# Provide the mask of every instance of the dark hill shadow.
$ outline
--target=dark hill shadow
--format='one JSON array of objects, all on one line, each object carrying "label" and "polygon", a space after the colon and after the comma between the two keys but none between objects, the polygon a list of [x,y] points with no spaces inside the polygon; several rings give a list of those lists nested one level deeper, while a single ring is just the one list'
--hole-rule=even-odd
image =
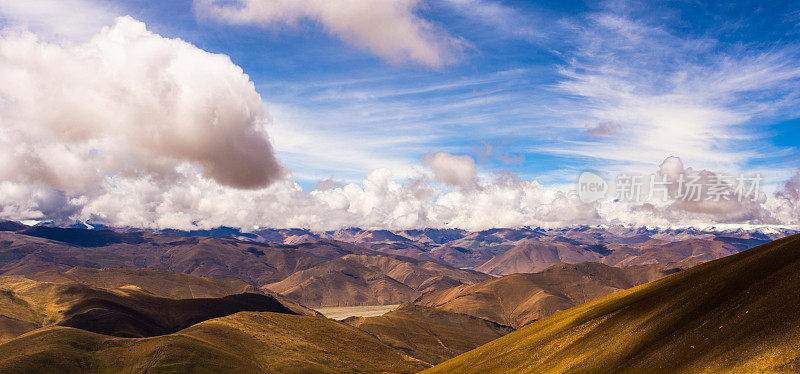
[{"label": "dark hill shadow", "polygon": [[183,299],[179,300],[156,297],[140,292],[135,292],[125,295],[98,289],[75,285],[64,291],[62,297],[75,298],[79,300],[63,313],[63,318],[58,325],[76,328],[101,334],[122,337],[149,337],[173,333],[206,320],[226,316],[244,311],[259,312],[273,312],[287,314],[296,314],[271,296],[252,293],[245,293],[216,298]]}]

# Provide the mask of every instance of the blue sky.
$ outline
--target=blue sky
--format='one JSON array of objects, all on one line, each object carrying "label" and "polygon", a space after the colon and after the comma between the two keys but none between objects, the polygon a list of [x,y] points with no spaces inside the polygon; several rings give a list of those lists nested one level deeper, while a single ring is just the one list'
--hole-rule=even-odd
[{"label": "blue sky", "polygon": [[[502,172],[557,188],[572,185],[583,170],[594,170],[609,175],[624,172],[654,172],[666,157],[679,156],[687,167],[719,171],[762,173],[769,188],[777,188],[794,174],[800,164],[800,4],[793,2],[612,1],[598,2],[571,1],[551,2],[482,0],[388,1],[379,3],[402,4],[397,26],[419,33],[407,37],[382,30],[383,25],[342,10],[277,1],[237,0],[118,1],[71,0],[43,9],[28,8],[3,0],[2,23],[31,29],[45,39],[79,43],[121,14],[144,22],[149,30],[166,38],[180,38],[203,50],[228,56],[251,79],[271,119],[265,126],[279,159],[306,192],[323,179],[359,183],[375,169],[387,168],[398,179],[419,175],[425,155],[440,151],[474,158],[480,177],[487,180]],[[79,8],[81,16],[70,17]]]},{"label": "blue sky", "polygon": [[[329,32],[320,21],[307,17],[292,25],[235,24],[196,15],[191,1],[133,1],[96,4],[145,22],[149,29],[166,37],[180,38],[206,50],[227,55],[252,78],[274,120],[268,128],[280,158],[293,172],[294,178],[307,187],[326,177],[355,182],[374,169],[385,166],[401,173],[415,166],[426,152],[441,151],[474,156],[482,173],[505,170],[546,183],[569,183],[581,169],[617,170],[652,167],[673,154],[696,168],[760,169],[782,182],[797,165],[797,119],[800,6],[791,2],[738,2],[707,4],[703,2],[596,2],[566,1],[553,4],[518,1],[461,0],[418,2],[413,15],[433,25],[440,34],[460,41],[456,59],[438,67],[414,61],[392,62]],[[696,104],[695,113],[682,112],[677,124],[671,123],[683,100]],[[609,136],[591,136],[587,130],[604,123],[613,131]],[[757,74],[769,74],[774,81],[765,80]]]},{"label": "blue sky", "polygon": [[[293,26],[232,25],[195,16],[188,0],[149,5],[137,0],[122,7],[161,35],[182,38],[204,49],[227,55],[253,79],[276,123],[271,131],[280,158],[304,185],[329,177],[355,182],[377,167],[412,168],[425,153],[435,150],[474,156],[483,172],[506,170],[544,182],[567,183],[582,169],[615,170],[652,167],[673,154],[696,168],[760,169],[782,182],[797,165],[798,70],[799,7],[791,2],[735,2],[714,5],[697,2],[560,2],[556,5],[527,2],[476,1],[419,3],[415,14],[464,44],[456,61],[436,68],[409,61],[392,63],[326,32],[318,22],[306,19]],[[615,133],[605,137],[591,136],[586,130],[607,122]],[[695,113],[681,113],[682,95],[690,94]],[[630,91],[625,97],[609,98],[601,89]],[[674,144],[662,144],[659,135],[672,135]],[[757,74],[770,74],[775,81],[765,81]],[[687,116],[671,124],[677,114]]]}]

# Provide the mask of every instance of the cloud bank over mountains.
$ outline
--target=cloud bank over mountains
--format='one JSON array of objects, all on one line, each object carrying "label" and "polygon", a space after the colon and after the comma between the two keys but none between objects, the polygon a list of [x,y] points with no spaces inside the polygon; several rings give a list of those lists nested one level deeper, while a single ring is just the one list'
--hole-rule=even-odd
[{"label": "cloud bank over mountains", "polygon": [[[28,32],[5,31],[0,38],[0,134],[0,218],[20,220],[53,220],[60,224],[80,221],[117,226],[188,229],[233,226],[247,230],[258,227],[300,227],[321,230],[348,227],[403,229],[430,227],[455,227],[473,230],[500,227],[606,224],[660,225],[730,223],[767,224],[800,224],[798,175],[774,195],[753,202],[707,201],[692,205],[677,201],[619,202],[608,200],[584,204],[570,188],[550,189],[535,181],[511,177],[491,179],[479,174],[473,157],[442,152],[430,152],[420,160],[419,175],[398,180],[389,169],[376,169],[359,183],[321,183],[319,188],[307,193],[294,180],[275,155],[264,127],[270,118],[249,77],[225,55],[211,54],[181,40],[164,38],[147,30],[143,23],[124,16],[83,44],[45,42]],[[674,157],[652,171],[666,175],[695,174],[711,175],[710,171],[694,171]],[[416,46],[399,46],[400,53],[434,66],[438,60],[415,50]],[[412,9],[415,2],[396,2],[401,9]],[[300,17],[308,14],[278,1]]]},{"label": "cloud bank over mountains", "polygon": [[790,197],[799,193],[796,185],[791,182],[780,192],[788,198],[769,198],[766,202],[704,201],[690,208],[679,201],[634,203],[607,200],[584,204],[573,191],[560,191],[545,187],[537,182],[508,179],[490,182],[480,181],[475,189],[453,189],[434,181],[432,171],[412,180],[396,180],[388,169],[375,170],[360,183],[333,185],[307,192],[290,179],[280,180],[264,188],[252,190],[230,188],[204,176],[188,163],[177,167],[177,176],[169,182],[150,177],[109,176],[98,188],[70,192],[41,186],[6,182],[0,183],[0,204],[3,218],[55,219],[61,223],[71,223],[76,220],[118,226],[158,229],[169,228],[190,229],[232,226],[250,230],[256,226],[281,228],[298,227],[324,230],[355,226],[365,228],[407,229],[429,227],[453,227],[476,230],[500,227],[540,226],[553,227],[576,224],[621,224],[664,227],[671,226],[725,224],[799,224],[797,199]]}]

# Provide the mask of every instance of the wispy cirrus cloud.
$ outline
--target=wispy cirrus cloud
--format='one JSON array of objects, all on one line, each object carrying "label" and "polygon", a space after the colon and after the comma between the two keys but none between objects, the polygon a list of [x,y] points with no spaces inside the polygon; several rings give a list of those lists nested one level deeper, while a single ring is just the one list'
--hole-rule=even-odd
[{"label": "wispy cirrus cloud", "polygon": [[104,26],[113,24],[115,17],[120,15],[115,6],[108,2],[100,2],[89,0],[44,0],[28,1],[0,0],[0,21],[6,25],[36,31],[38,36],[50,39],[59,39],[78,40],[85,39],[93,35]]},{"label": "wispy cirrus cloud", "polygon": [[[484,125],[500,119],[513,117],[516,113],[508,108],[508,83],[527,73],[522,70],[512,70],[455,80],[422,78],[412,73],[365,80],[322,82],[272,82],[259,88],[269,93],[268,104],[273,121],[268,126],[278,154],[294,172],[295,177],[305,181],[311,181],[332,176],[355,182],[376,168],[388,168],[397,177],[409,177],[416,174],[420,157],[433,149],[443,149],[461,154],[470,151],[476,143],[471,137],[484,133],[486,138],[498,137],[494,132],[502,129]],[[498,108],[505,109],[498,114]]]},{"label": "wispy cirrus cloud", "polygon": [[490,28],[493,32],[504,38],[515,38],[525,40],[532,40],[542,37],[544,33],[537,29],[540,24],[535,24],[532,20],[540,21],[537,16],[535,19],[531,13],[524,13],[520,10],[495,0],[447,0],[443,3],[457,11],[459,15],[469,20],[476,25],[484,25]]},{"label": "wispy cirrus cloud", "polygon": [[799,103],[800,71],[798,48],[792,45],[774,45],[768,48],[760,45],[728,45],[710,36],[678,35],[641,18],[631,19],[617,8],[588,16],[583,23],[566,24],[578,36],[560,72],[562,78],[555,86],[557,91],[572,98],[572,107],[562,113],[573,124],[614,123],[615,132],[602,131],[604,136],[592,138],[573,137],[555,145],[543,147],[543,151],[562,155],[575,154],[596,159],[616,161],[625,164],[653,164],[667,156],[678,155],[703,167],[728,169],[746,166],[769,146],[758,129],[763,128],[760,121],[789,111]]},{"label": "wispy cirrus cloud", "polygon": [[253,25],[269,28],[291,27],[305,21],[319,24],[328,32],[349,44],[368,50],[379,57],[392,63],[411,62],[432,67],[440,67],[455,62],[461,53],[461,41],[449,35],[429,21],[418,15],[417,8],[421,6],[419,0],[335,0],[321,1],[299,0],[237,0],[232,3],[213,0],[194,0],[194,9],[198,16],[237,25]]}]

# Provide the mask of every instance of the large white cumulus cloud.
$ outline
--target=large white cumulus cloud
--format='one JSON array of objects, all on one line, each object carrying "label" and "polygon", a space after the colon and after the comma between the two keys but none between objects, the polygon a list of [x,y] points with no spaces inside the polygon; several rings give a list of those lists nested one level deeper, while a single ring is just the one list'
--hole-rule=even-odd
[{"label": "large white cumulus cloud", "polygon": [[451,186],[469,187],[476,184],[477,179],[477,168],[473,159],[469,156],[461,155],[455,155],[445,152],[427,153],[422,160],[424,165],[431,169],[436,180]]},{"label": "large white cumulus cloud", "polygon": [[460,48],[457,40],[436,29],[428,22],[416,15],[414,11],[419,6],[420,0],[240,0],[230,1],[208,0],[194,0],[196,14],[205,18],[212,18],[234,24],[258,25],[266,27],[292,25],[304,20],[309,20],[319,23],[330,33],[353,45],[367,49],[376,55],[391,62],[400,62],[409,61],[433,67],[438,67],[453,61]]},{"label": "large white cumulus cloud", "polygon": [[276,159],[262,122],[268,118],[261,101],[247,75],[226,56],[208,53],[180,40],[165,38],[147,31],[144,24],[128,17],[121,17],[113,27],[104,29],[85,44],[64,46],[40,41],[34,34],[6,32],[0,39],[0,122],[0,180],[36,184],[72,191],[98,185],[109,175],[169,179],[175,177],[175,168],[188,161],[202,170],[203,175],[225,185],[240,188],[254,188],[264,186],[281,177],[283,169]]}]

